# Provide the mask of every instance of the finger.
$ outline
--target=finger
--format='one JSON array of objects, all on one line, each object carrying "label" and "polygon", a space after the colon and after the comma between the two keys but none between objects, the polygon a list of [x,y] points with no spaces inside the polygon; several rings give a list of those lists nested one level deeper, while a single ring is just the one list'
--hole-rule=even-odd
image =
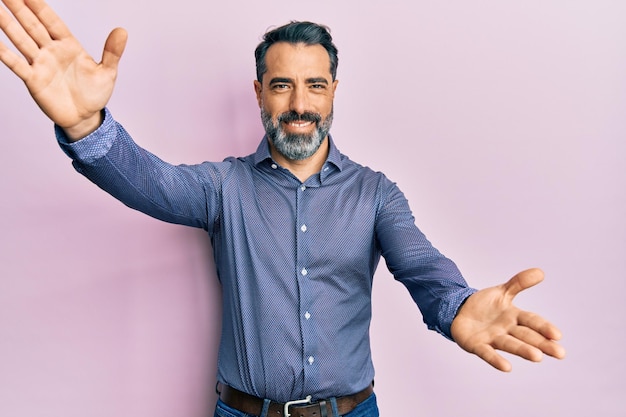
[{"label": "finger", "polygon": [[515,328],[511,329],[510,334],[514,337],[524,342],[533,346],[538,347],[542,343],[547,340],[544,336],[530,328],[523,326],[516,326]]},{"label": "finger", "polygon": [[28,36],[40,47],[50,42],[51,38],[46,28],[24,1],[10,0],[2,0],[14,16]]},{"label": "finger", "polygon": [[54,40],[58,40],[72,35],[70,30],[59,16],[54,11],[49,5],[42,0],[26,0],[27,5],[38,20],[45,28],[47,36]]},{"label": "finger", "polygon": [[521,272],[512,277],[508,282],[504,284],[505,290],[507,294],[511,299],[517,295],[520,292],[531,287],[540,283],[544,278],[544,274],[542,270],[537,268],[533,268]]},{"label": "finger", "polygon": [[4,44],[0,43],[0,61],[3,63],[22,80],[26,80],[29,76],[31,71],[31,67],[27,62],[5,46]]},{"label": "finger", "polygon": [[[526,327],[519,326],[511,332],[512,336],[529,345],[552,357],[560,359],[565,358],[565,349],[553,340],[548,339],[536,332]],[[538,357],[539,361],[542,358]],[[529,360],[538,361],[531,359]]]},{"label": "finger", "polygon": [[[511,334],[521,340],[539,349],[544,353],[558,359],[562,359],[566,356],[566,351],[561,345],[556,342],[557,338],[546,336],[551,331],[542,331],[540,332],[530,326],[526,327],[520,321],[520,326],[511,331]],[[541,320],[554,329],[554,333],[560,337],[560,331],[549,323],[542,319]]]},{"label": "finger", "polygon": [[557,359],[562,359],[566,357],[566,352],[564,348],[558,343],[552,340],[547,339],[537,346],[543,352],[548,355]]},{"label": "finger", "polygon": [[495,349],[491,345],[483,344],[476,347],[474,351],[475,354],[495,368],[503,372],[510,372],[512,368],[511,364],[503,357],[497,353]]},{"label": "finger", "polygon": [[504,335],[495,339],[492,345],[494,348],[520,357],[533,362],[539,362],[543,359],[543,354],[541,350],[511,335]]},{"label": "finger", "polygon": [[17,49],[30,63],[33,59],[39,52],[39,47],[16,20],[8,14],[4,8],[0,8],[0,28],[5,33],[8,38]]},{"label": "finger", "polygon": [[545,338],[553,340],[560,340],[562,336],[561,331],[555,326],[551,323],[540,316],[534,313],[522,311],[518,316],[518,324],[532,329],[545,337]]},{"label": "finger", "polygon": [[121,28],[116,28],[111,32],[106,40],[101,62],[104,67],[115,70],[118,65],[125,48],[127,42],[128,36],[127,32]]},{"label": "finger", "polygon": [[557,358],[561,359],[565,357],[565,351],[559,344],[552,340],[546,338],[533,330],[526,327],[519,326],[511,331],[511,335],[523,342],[538,349],[545,354]]}]

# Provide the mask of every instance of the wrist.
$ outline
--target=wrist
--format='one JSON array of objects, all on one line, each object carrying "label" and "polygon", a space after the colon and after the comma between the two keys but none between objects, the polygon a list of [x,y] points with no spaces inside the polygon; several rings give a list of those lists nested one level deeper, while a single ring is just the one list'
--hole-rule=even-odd
[{"label": "wrist", "polygon": [[77,124],[70,127],[63,127],[63,130],[70,142],[75,142],[87,136],[97,130],[100,126],[104,120],[104,111],[102,110],[87,118]]}]

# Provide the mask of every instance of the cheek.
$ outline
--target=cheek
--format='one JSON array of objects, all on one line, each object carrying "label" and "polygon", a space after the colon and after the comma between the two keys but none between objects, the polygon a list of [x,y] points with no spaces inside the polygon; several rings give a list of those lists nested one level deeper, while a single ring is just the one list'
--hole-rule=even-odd
[{"label": "cheek", "polygon": [[325,103],[323,107],[321,109],[320,107],[320,112],[324,118],[325,117],[326,117],[332,112],[333,108],[333,103],[334,102],[330,101],[326,103]]},{"label": "cheek", "polygon": [[318,109],[323,112],[328,112],[332,109],[334,100],[333,101],[333,97],[332,93],[327,95],[321,95],[319,96],[313,101]]},{"label": "cheek", "polygon": [[278,100],[272,99],[263,99],[261,102],[261,106],[265,111],[267,113],[272,115],[273,119],[277,119],[277,116],[289,110],[288,105],[287,107],[282,103]]}]

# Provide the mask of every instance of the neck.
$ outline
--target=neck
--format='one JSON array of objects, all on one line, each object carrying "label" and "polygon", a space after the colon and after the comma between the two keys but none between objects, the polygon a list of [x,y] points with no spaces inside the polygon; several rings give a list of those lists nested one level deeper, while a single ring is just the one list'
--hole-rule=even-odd
[{"label": "neck", "polygon": [[304,182],[311,176],[320,172],[329,154],[329,142],[328,137],[326,137],[317,151],[311,157],[301,160],[292,160],[287,158],[278,152],[270,141],[270,152],[273,158],[278,164],[287,169],[302,182]]}]

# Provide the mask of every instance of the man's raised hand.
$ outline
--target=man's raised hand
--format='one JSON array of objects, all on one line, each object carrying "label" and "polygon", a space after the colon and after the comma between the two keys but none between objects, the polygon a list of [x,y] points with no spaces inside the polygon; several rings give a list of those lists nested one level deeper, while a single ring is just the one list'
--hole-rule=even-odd
[{"label": "man's raised hand", "polygon": [[107,104],[112,94],[117,74],[118,65],[127,41],[127,32],[119,27],[112,31],[106,41],[101,62],[97,63],[84,49],[71,33],[65,24],[43,0],[1,0],[6,8],[0,7],[0,27],[22,56],[17,54],[0,42],[0,60],[23,81],[37,104],[50,119],[63,128],[71,139],[78,140],[95,130],[101,123],[101,111]]}]

